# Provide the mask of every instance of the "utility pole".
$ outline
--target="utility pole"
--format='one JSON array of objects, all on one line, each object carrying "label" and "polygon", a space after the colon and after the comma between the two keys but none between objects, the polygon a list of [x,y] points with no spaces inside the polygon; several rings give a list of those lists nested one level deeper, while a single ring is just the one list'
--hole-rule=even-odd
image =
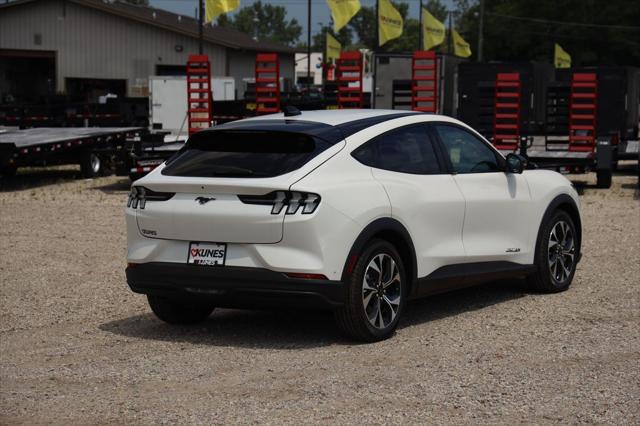
[{"label": "utility pole", "polygon": [[484,6],[485,0],[479,0],[480,6],[479,26],[478,43],[478,54],[477,58],[478,62],[483,62],[483,38],[484,16]]},{"label": "utility pole", "polygon": [[308,24],[307,33],[307,97],[311,97],[311,17],[312,13],[311,12],[311,0],[308,0],[308,15],[307,26]]},{"label": "utility pole", "polygon": [[204,15],[204,0],[199,0],[199,11],[198,15],[199,25],[199,54],[202,55],[203,53],[203,37]]}]

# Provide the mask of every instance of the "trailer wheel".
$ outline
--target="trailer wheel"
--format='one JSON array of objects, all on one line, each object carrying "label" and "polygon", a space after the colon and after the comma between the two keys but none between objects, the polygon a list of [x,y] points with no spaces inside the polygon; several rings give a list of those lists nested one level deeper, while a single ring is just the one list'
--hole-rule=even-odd
[{"label": "trailer wheel", "polygon": [[80,165],[83,178],[93,178],[99,176],[101,172],[102,168],[102,162],[100,156],[96,153],[91,151],[87,151],[82,154]]},{"label": "trailer wheel", "polygon": [[610,170],[598,170],[596,171],[597,179],[597,187],[600,188],[607,189],[611,187],[612,183],[612,171]]}]

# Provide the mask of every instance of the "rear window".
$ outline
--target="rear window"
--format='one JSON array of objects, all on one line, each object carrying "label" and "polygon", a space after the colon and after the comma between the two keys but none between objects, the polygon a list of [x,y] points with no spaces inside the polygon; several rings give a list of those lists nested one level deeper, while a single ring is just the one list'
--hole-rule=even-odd
[{"label": "rear window", "polygon": [[189,140],[184,148],[168,161],[166,167],[162,170],[162,174],[172,176],[205,177],[233,177],[254,178],[278,176],[298,169],[331,145],[322,139],[301,133],[251,130],[222,130],[220,131],[207,131],[195,134]]}]

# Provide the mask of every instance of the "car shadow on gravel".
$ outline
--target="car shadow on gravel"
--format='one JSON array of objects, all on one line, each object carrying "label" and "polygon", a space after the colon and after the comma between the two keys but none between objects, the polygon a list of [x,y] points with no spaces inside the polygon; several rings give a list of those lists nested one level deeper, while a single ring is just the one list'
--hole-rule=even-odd
[{"label": "car shadow on gravel", "polygon": [[[287,310],[283,311],[256,311],[219,309],[204,323],[192,326],[173,326],[163,323],[150,313],[142,314],[102,324],[98,327],[103,331],[127,337],[160,341],[183,342],[203,345],[282,349],[299,349],[339,344],[350,345],[355,343],[345,338],[335,326],[332,314],[328,312],[302,311]],[[508,280],[456,291],[409,302],[399,329],[414,326],[476,310],[522,297],[527,294],[521,281]]]},{"label": "car shadow on gravel", "polygon": [[124,192],[128,192],[131,187],[131,181],[127,178],[123,178],[108,184],[95,186],[92,189],[98,190],[106,194],[118,194]]}]

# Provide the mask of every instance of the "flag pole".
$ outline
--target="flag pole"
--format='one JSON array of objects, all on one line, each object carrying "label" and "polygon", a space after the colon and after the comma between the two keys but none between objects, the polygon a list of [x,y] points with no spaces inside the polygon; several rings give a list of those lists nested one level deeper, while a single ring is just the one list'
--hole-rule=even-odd
[{"label": "flag pole", "polygon": [[204,15],[204,0],[199,0],[199,10],[198,17],[199,35],[198,39],[199,53],[201,56],[203,53],[203,37]]},{"label": "flag pole", "polygon": [[424,32],[423,23],[423,2],[424,1],[420,0],[419,9],[419,32],[418,49],[420,50],[424,50],[424,42],[423,44],[424,37],[423,30]]},{"label": "flag pole", "polygon": [[307,97],[310,97],[311,85],[311,0],[308,0],[308,17],[307,22],[308,26],[307,33]]},{"label": "flag pole", "polygon": [[484,16],[484,6],[485,0],[479,0],[480,6],[479,26],[478,43],[478,55],[477,59],[479,63],[483,61],[483,38]]},{"label": "flag pole", "polygon": [[375,20],[376,24],[375,29],[375,45],[373,49],[372,57],[373,63],[373,73],[371,93],[371,106],[374,110],[376,106],[376,94],[377,72],[377,57],[376,53],[378,49],[379,45],[379,0],[376,0]]},{"label": "flag pole", "polygon": [[453,11],[449,11],[449,38],[449,45],[448,54],[450,55],[454,55],[453,42],[453,32],[452,15]]}]

